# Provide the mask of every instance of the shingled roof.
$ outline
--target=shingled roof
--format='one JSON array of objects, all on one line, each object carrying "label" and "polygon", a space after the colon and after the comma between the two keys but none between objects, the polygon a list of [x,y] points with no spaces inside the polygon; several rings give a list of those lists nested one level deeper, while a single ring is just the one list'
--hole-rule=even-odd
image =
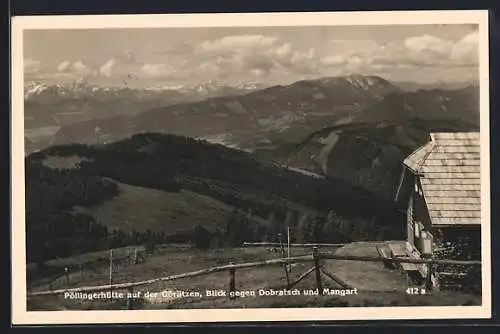
[{"label": "shingled roof", "polygon": [[480,224],[480,140],[478,132],[458,133],[432,133],[430,142],[422,146],[404,160],[404,164],[415,173],[419,175],[423,193],[433,225],[469,225]]}]

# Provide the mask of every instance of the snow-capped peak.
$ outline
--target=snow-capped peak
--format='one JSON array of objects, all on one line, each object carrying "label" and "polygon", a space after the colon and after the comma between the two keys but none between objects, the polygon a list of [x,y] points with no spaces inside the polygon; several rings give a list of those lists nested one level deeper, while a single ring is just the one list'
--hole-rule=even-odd
[{"label": "snow-capped peak", "polygon": [[370,76],[365,76],[357,74],[351,74],[345,77],[345,79],[354,87],[362,89],[367,90],[371,87],[377,84],[377,83],[374,77]]},{"label": "snow-capped peak", "polygon": [[154,91],[173,90],[181,90],[186,87],[183,85],[156,85],[146,88],[146,90]]},{"label": "snow-capped peak", "polygon": [[72,82],[66,83],[60,83],[51,85],[37,81],[30,82],[25,84],[24,89],[24,98],[29,99],[38,97],[42,97],[43,95],[62,96],[80,96],[81,94],[94,93],[105,89],[98,86],[92,85],[89,84],[86,79],[82,77]]},{"label": "snow-capped peak", "polygon": [[44,91],[50,87],[47,84],[35,81],[27,84],[24,89],[24,95],[25,99],[35,95],[39,95],[40,94]]}]

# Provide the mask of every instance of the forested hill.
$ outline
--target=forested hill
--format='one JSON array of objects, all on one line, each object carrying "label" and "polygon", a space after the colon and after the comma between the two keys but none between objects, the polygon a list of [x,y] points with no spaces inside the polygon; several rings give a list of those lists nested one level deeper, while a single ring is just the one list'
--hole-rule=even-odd
[{"label": "forested hill", "polygon": [[[40,247],[48,253],[46,242],[57,242],[82,252],[98,247],[99,240],[108,238],[108,231],[102,227],[107,224],[89,215],[76,213],[74,207],[87,207],[108,201],[118,194],[116,182],[147,188],[152,188],[175,193],[185,190],[205,195],[231,206],[267,219],[271,213],[282,221],[289,211],[307,208],[324,216],[330,211],[346,219],[369,221],[374,231],[383,226],[397,234],[400,228],[399,214],[392,202],[379,199],[363,188],[355,187],[339,179],[318,179],[285,169],[260,159],[249,153],[186,137],[158,134],[138,134],[128,139],[109,144],[92,146],[79,144],[56,146],[31,154],[26,158],[27,208],[27,231],[29,242],[28,256],[40,255]],[[63,168],[50,163],[51,159],[73,161],[73,166]]]}]

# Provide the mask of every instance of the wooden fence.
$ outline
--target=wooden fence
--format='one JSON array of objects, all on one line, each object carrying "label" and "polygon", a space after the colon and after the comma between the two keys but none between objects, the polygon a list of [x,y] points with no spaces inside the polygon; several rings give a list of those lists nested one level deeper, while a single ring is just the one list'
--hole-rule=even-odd
[{"label": "wooden fence", "polygon": [[[313,266],[292,282],[287,278],[286,288],[290,289],[314,272],[315,277],[316,287],[319,291],[323,291],[323,283],[320,275],[323,274],[331,279],[344,289],[354,289],[351,286],[329,271],[322,265],[321,260],[335,260],[352,261],[375,262],[385,262],[390,261],[395,264],[407,263],[420,264],[426,264],[430,267],[436,264],[459,265],[481,265],[481,261],[472,261],[424,259],[393,257],[376,257],[344,255],[338,255],[329,253],[319,252],[318,247],[313,247],[312,254],[308,255],[289,257],[237,264],[231,264],[204,269],[196,271],[136,282],[83,287],[67,289],[33,292],[28,293],[28,298],[40,296],[51,296],[74,292],[99,292],[111,290],[127,290],[127,309],[133,309],[133,304],[132,299],[134,289],[151,284],[195,277],[220,272],[229,271],[229,297],[235,294],[236,270],[240,269],[253,268],[274,265],[286,265],[294,263],[312,262]],[[426,286],[430,286],[431,270],[428,271]],[[289,273],[288,272],[285,266],[285,273]]]},{"label": "wooden fence", "polygon": [[[120,266],[126,265],[139,264],[145,262],[148,255],[154,256],[157,255],[160,249],[164,248],[164,245],[158,247],[152,252],[148,253],[147,251],[136,248],[129,248],[127,255],[116,257],[113,256],[113,250],[110,250],[110,255],[108,258],[100,257],[74,265],[67,265],[58,273],[49,277],[42,278],[38,284],[32,284],[28,281],[28,289],[30,290],[37,286],[48,285],[51,290],[55,285],[63,280],[65,284],[70,284],[70,281],[74,283],[76,279],[83,282],[86,273],[101,273],[105,270],[109,270],[111,281],[113,272],[115,270]],[[75,274],[77,274],[75,279]]]},{"label": "wooden fence", "polygon": [[291,246],[289,247],[309,248],[313,247],[326,248],[332,247],[337,248],[345,246],[346,244],[317,243],[307,243],[303,244],[297,243],[290,243],[289,245],[284,243],[274,242],[244,242],[243,245],[245,247],[282,247],[280,246],[286,247]]}]

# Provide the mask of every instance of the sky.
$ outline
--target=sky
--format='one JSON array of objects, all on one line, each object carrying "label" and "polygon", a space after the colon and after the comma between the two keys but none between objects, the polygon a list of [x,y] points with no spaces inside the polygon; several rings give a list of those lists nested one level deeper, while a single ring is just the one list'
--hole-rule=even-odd
[{"label": "sky", "polygon": [[57,83],[71,82],[83,78],[95,84],[115,86],[144,87],[159,85],[169,86],[204,83],[211,81],[233,84],[243,81],[270,84],[285,84],[304,79],[351,74],[378,75],[390,80],[429,83],[441,82],[456,83],[478,79],[478,34],[476,25],[389,25],[383,26],[258,27],[232,28],[174,28],[38,30],[24,31],[24,80]]}]

